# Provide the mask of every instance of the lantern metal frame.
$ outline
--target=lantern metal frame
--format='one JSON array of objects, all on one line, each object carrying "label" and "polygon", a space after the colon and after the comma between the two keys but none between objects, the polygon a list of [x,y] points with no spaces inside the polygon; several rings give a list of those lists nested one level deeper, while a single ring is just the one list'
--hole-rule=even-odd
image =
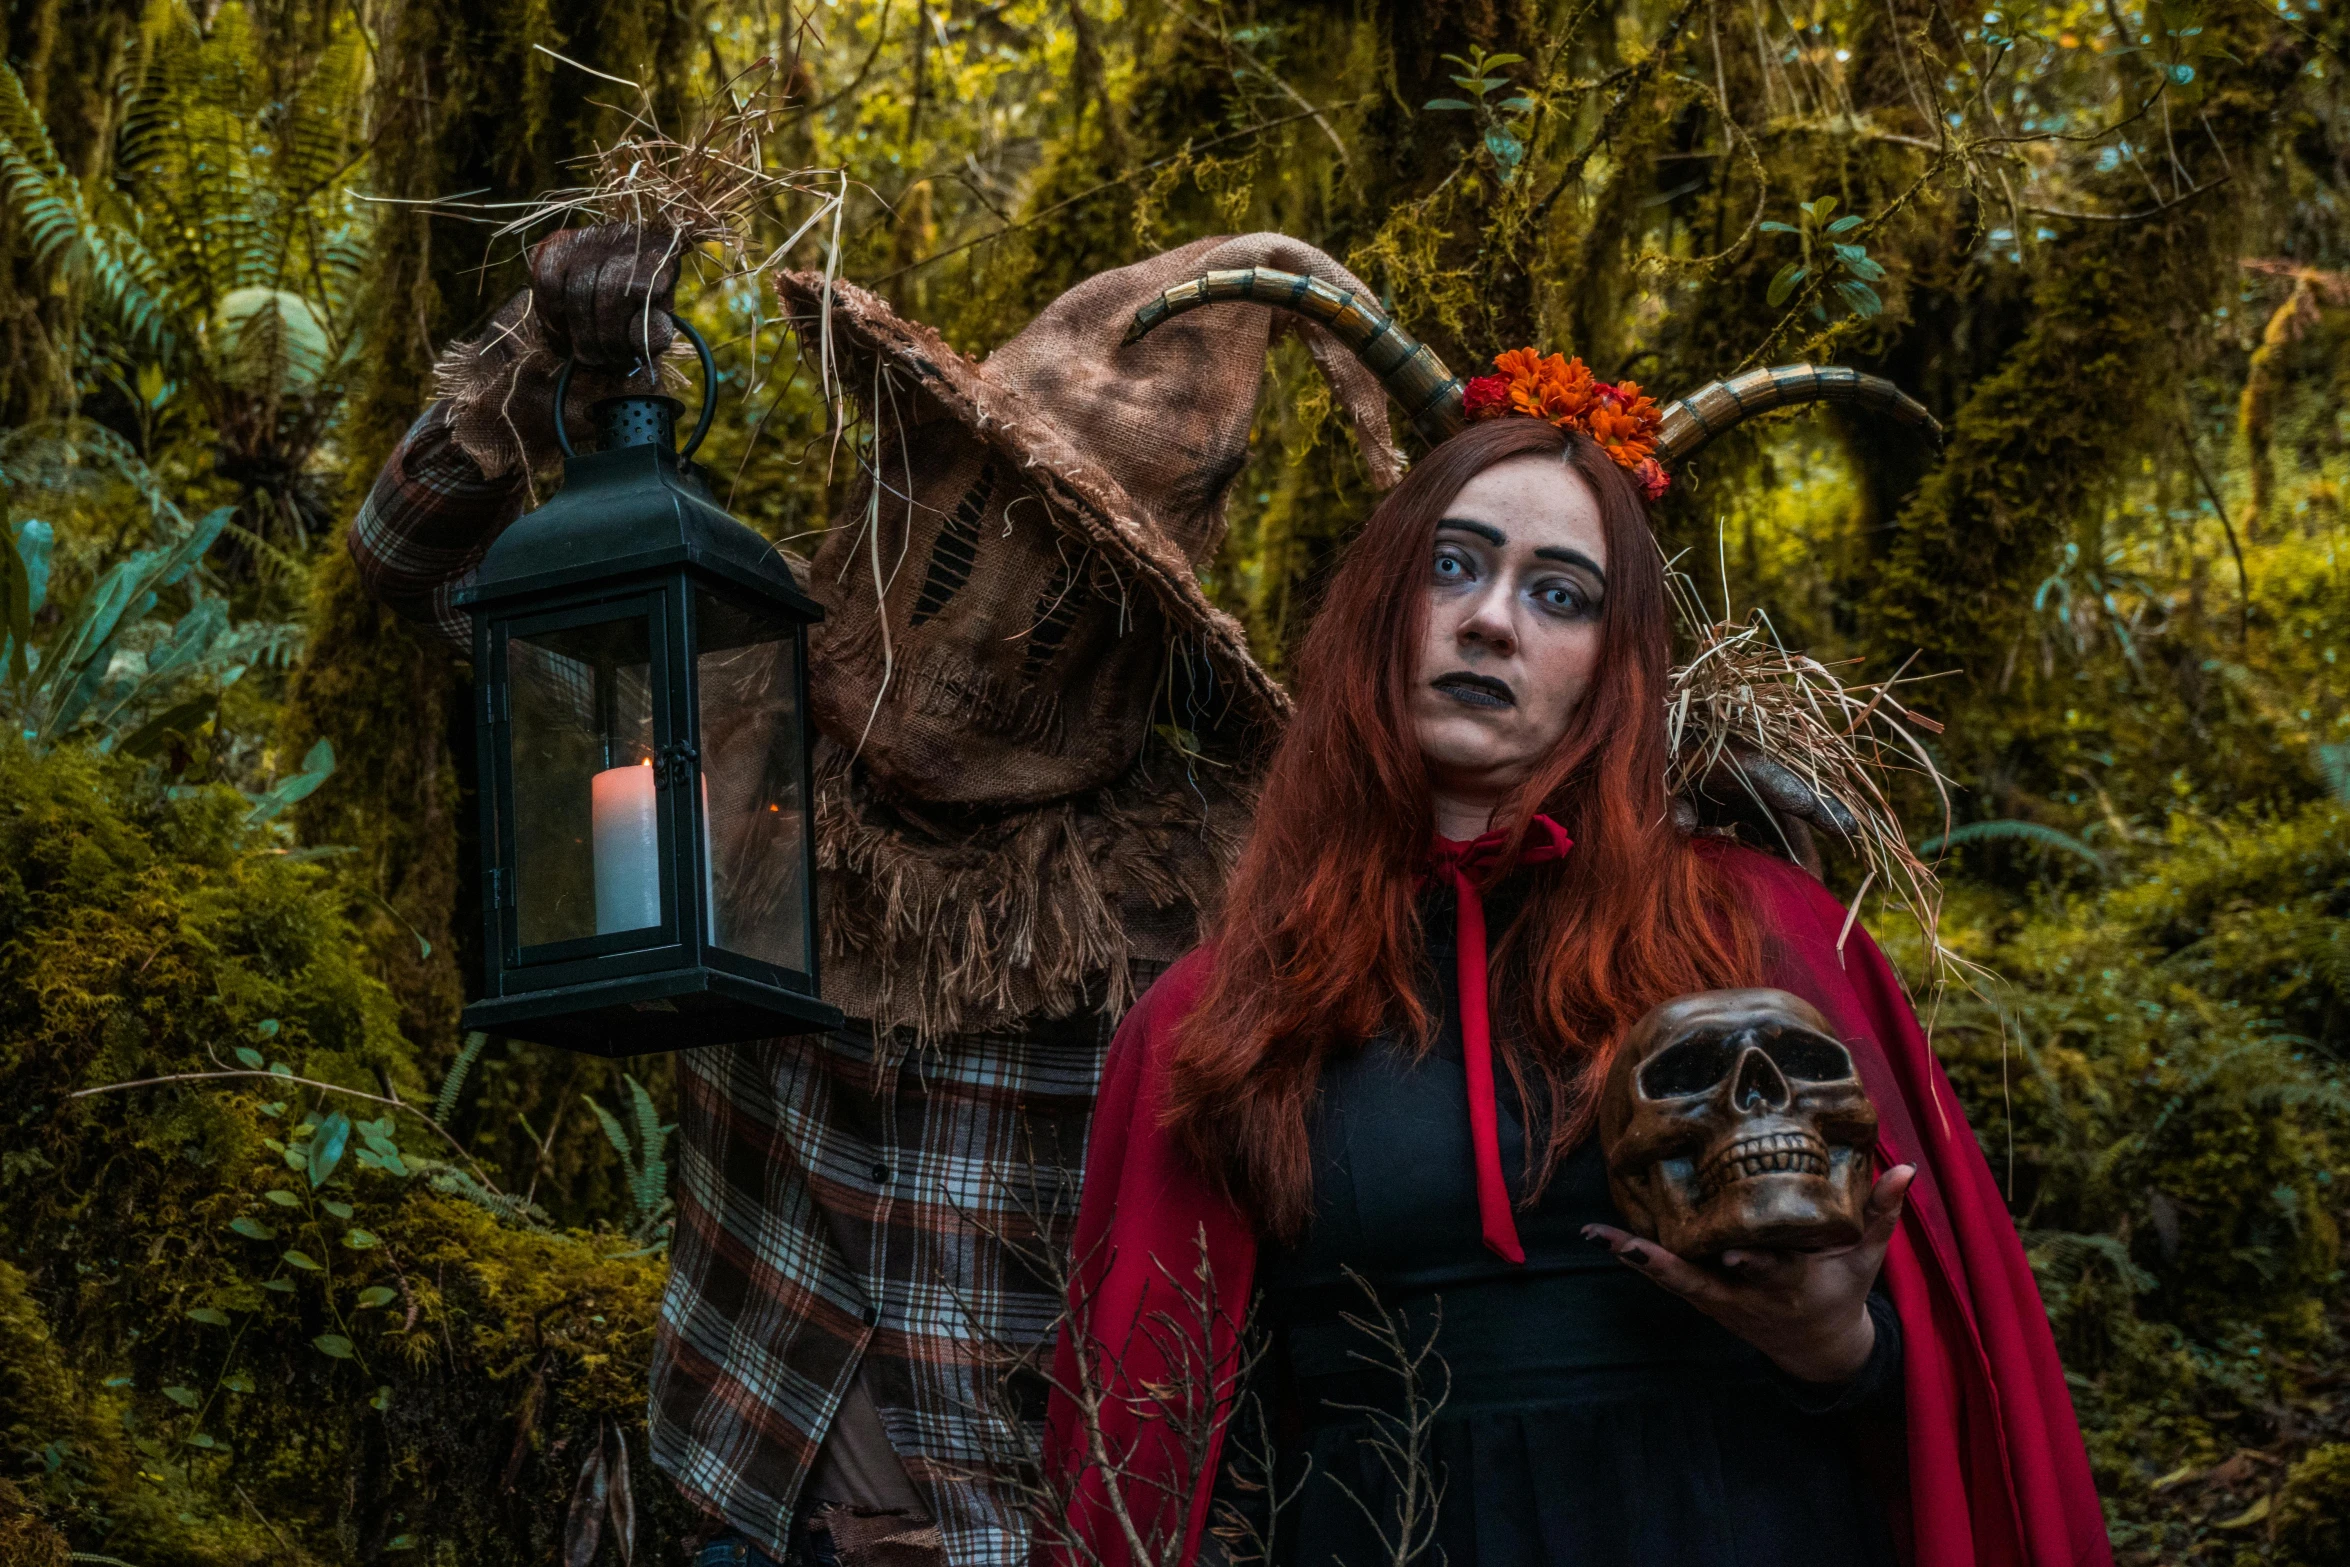
[{"label": "lantern metal frame", "polygon": [[[464,1010],[462,1026],[610,1056],[839,1028],[843,1014],[820,999],[813,838],[812,732],[808,722],[807,627],[823,618],[767,541],[719,508],[690,459],[711,423],[716,370],[701,336],[679,320],[702,360],[704,397],[700,420],[682,452],[672,447],[678,402],[658,395],[605,399],[594,408],[606,449],[579,455],[564,434],[565,482],[561,492],[502,533],[456,600],[475,620],[476,721],[484,920],[483,995]],[[656,925],[527,946],[522,942],[514,742],[510,652],[513,640],[623,619],[641,619],[647,638],[660,922]],[[798,744],[799,918],[807,967],[795,969],[729,949],[714,940],[707,802],[696,739],[703,734],[699,678],[704,593],[755,620],[790,628]],[[571,376],[567,363],[554,391],[559,410]]]}]

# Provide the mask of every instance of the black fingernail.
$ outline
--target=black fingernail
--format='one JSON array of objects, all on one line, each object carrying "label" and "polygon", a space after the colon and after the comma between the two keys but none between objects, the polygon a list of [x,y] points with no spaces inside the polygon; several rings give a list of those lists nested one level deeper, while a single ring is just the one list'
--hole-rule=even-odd
[{"label": "black fingernail", "polygon": [[1634,1267],[1646,1268],[1651,1264],[1645,1252],[1637,1248],[1628,1247],[1616,1255]]},{"label": "black fingernail", "polygon": [[1590,1245],[1601,1250],[1612,1250],[1612,1244],[1608,1238],[1602,1235],[1587,1232],[1581,1237]]}]

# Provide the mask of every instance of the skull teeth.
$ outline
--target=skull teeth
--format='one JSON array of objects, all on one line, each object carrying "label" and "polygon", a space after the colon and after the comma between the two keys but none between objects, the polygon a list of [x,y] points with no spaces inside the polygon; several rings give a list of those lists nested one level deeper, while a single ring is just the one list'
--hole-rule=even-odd
[{"label": "skull teeth", "polygon": [[1741,1140],[1706,1161],[1700,1175],[1701,1182],[1712,1191],[1733,1183],[1770,1174],[1790,1173],[1819,1176],[1828,1174],[1829,1164],[1824,1148],[1812,1138],[1800,1133],[1775,1133]]}]

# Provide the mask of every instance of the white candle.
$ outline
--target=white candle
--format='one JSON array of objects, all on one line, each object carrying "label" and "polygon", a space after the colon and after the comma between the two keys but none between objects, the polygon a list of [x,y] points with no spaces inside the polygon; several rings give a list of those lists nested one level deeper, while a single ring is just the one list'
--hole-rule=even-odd
[{"label": "white candle", "polygon": [[592,838],[596,932],[600,935],[652,926],[660,923],[660,888],[655,773],[649,762],[603,770],[591,778]]}]

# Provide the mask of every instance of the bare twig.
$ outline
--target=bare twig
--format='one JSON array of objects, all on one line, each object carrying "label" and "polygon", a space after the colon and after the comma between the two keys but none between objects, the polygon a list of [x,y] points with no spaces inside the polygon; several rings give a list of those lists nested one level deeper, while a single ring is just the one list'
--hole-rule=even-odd
[{"label": "bare twig", "polygon": [[372,1094],[331,1083],[263,1070],[234,1069],[217,1071],[180,1073],[103,1085],[67,1094],[69,1100],[136,1088],[202,1080],[254,1078],[300,1086],[384,1106],[410,1115],[443,1139],[485,1188],[495,1194],[504,1195],[458,1140],[439,1123],[414,1106],[394,1098]]},{"label": "bare twig", "polygon": [[2248,633],[2248,611],[2251,594],[2247,569],[2239,541],[2225,504],[2202,463],[2191,428],[2182,421],[2179,430],[2190,467],[2211,504],[2220,522],[2239,577],[2238,638],[2241,647]]}]

